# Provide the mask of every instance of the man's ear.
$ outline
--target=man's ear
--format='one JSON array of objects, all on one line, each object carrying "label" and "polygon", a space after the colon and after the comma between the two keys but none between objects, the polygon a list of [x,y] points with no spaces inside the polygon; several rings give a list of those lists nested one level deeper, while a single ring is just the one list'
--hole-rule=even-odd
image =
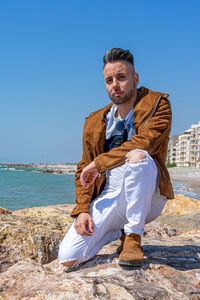
[{"label": "man's ear", "polygon": [[139,82],[139,74],[138,73],[134,73],[134,78],[136,85],[137,86]]}]

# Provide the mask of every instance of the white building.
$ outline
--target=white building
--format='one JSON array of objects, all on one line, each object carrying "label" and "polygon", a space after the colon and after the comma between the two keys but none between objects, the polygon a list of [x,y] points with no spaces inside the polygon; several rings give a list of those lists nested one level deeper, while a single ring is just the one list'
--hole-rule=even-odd
[{"label": "white building", "polygon": [[172,137],[172,141],[169,143],[168,148],[167,162],[171,164],[176,164],[177,154],[177,150],[176,146],[178,139],[178,135],[176,135]]},{"label": "white building", "polygon": [[169,142],[168,153],[167,162],[175,164],[178,166],[183,166],[188,167],[190,166],[200,168],[200,120],[198,124],[193,124],[190,129],[187,130],[183,132],[179,135],[172,138],[172,142],[170,144]]}]

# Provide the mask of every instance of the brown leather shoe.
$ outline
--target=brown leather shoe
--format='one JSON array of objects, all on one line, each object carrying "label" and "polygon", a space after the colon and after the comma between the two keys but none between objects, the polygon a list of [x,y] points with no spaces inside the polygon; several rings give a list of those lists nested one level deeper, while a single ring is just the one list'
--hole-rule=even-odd
[{"label": "brown leather shoe", "polygon": [[121,240],[121,244],[117,247],[116,252],[118,254],[120,254],[122,252],[125,238],[126,236],[127,235],[123,234],[120,239]]},{"label": "brown leather shoe", "polygon": [[121,265],[138,267],[143,265],[142,264],[144,254],[143,250],[141,246],[141,236],[137,234],[133,233],[129,235],[124,236],[126,237],[125,238],[123,249],[119,257],[119,264]]}]

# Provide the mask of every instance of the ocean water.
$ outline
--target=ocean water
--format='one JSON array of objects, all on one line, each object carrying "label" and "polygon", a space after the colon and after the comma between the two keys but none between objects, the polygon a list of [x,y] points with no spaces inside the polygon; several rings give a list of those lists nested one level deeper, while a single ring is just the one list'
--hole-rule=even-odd
[{"label": "ocean water", "polygon": [[[31,171],[27,171],[17,170],[14,168],[4,168],[0,167],[0,207],[6,208],[12,211],[28,207],[41,206],[53,205],[58,204],[67,204],[74,203],[75,198],[74,179],[74,174],[62,174],[42,173]],[[187,183],[181,182],[172,182],[175,193],[182,194],[188,197],[200,200],[200,186],[192,186]]]},{"label": "ocean water", "polygon": [[8,209],[12,211],[28,207],[52,205],[59,204],[74,203],[75,196],[74,185],[74,174],[63,174],[41,173],[36,172],[32,171],[20,171],[13,168],[8,169],[0,168],[0,207]]}]

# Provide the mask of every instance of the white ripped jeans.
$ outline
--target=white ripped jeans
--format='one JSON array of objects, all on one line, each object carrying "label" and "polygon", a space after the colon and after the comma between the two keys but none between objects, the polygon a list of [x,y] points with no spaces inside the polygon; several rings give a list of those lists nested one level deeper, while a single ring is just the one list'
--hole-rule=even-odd
[{"label": "white ripped jeans", "polygon": [[137,149],[146,153],[146,157],[142,160],[137,162],[131,163],[128,159],[124,165],[111,170],[107,176],[105,188],[97,198],[93,200],[90,206],[90,213],[94,223],[94,231],[92,236],[85,236],[77,234],[73,223],[60,245],[59,252],[59,262],[62,263],[76,260],[75,266],[90,259],[95,256],[98,251],[105,245],[121,237],[122,233],[121,229],[124,229],[126,235],[133,233],[143,235],[145,224],[150,222],[160,215],[167,201],[166,197],[158,195],[157,178],[157,168],[151,156],[146,151]]}]

